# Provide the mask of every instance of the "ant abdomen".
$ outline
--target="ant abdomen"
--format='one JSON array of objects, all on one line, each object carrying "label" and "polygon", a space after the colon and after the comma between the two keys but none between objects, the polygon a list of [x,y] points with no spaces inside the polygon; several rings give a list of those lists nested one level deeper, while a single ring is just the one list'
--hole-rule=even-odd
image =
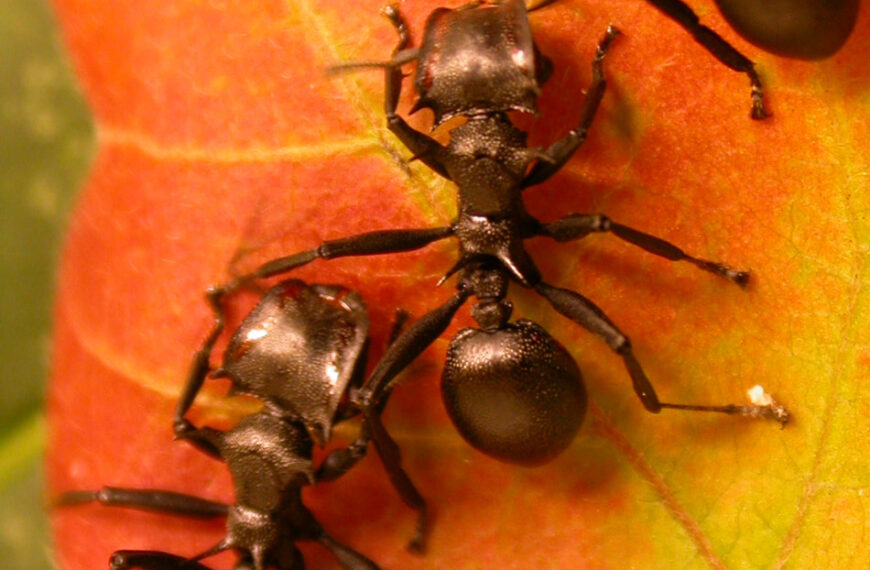
[{"label": "ant abdomen", "polygon": [[442,396],[447,411],[461,435],[475,448],[502,461],[525,465],[537,465],[547,463],[569,446],[580,427],[586,410],[587,398],[580,371],[572,356],[538,324],[528,320],[519,320],[496,330],[464,329],[453,339],[449,347],[442,380]]}]

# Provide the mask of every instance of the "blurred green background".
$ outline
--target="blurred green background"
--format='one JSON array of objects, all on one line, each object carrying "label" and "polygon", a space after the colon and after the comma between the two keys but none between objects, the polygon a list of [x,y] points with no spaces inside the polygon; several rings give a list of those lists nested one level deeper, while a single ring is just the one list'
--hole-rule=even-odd
[{"label": "blurred green background", "polygon": [[43,400],[48,369],[52,309],[58,259],[67,218],[77,190],[86,175],[94,149],[93,126],[64,51],[48,0],[0,0],[0,238],[0,352],[3,367],[0,376],[0,566],[7,570],[52,568],[48,522],[44,513],[42,462],[45,440]]}]

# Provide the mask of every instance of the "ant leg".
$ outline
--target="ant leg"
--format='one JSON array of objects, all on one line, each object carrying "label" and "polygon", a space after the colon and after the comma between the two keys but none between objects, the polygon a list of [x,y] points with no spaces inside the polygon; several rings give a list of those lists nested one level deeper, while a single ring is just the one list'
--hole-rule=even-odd
[{"label": "ant leg", "polygon": [[337,449],[328,453],[319,466],[315,474],[315,481],[319,482],[326,481],[332,481],[343,475],[358,463],[366,454],[368,444],[372,437],[368,429],[365,425],[361,430],[361,435],[352,443],[347,448]]},{"label": "ant leg", "polygon": [[390,346],[374,370],[369,380],[352,399],[364,415],[365,427],[372,439],[393,486],[406,504],[418,513],[417,529],[408,546],[411,551],[423,552],[428,526],[426,502],[402,467],[400,449],[384,427],[380,415],[396,383],[395,377],[440,336],[451,322],[456,312],[471,293],[462,289],[443,305],[426,314],[400,334]]},{"label": "ant leg", "polygon": [[159,551],[120,550],[113,553],[110,559],[110,570],[126,570],[132,568],[140,568],[146,570],[210,570],[209,567],[180,556]]},{"label": "ant leg", "polygon": [[[252,559],[248,565],[244,566],[245,570],[275,568],[279,570],[304,570],[306,567],[303,555],[295,545],[301,540],[318,542],[332,552],[343,567],[353,570],[379,570],[378,566],[365,556],[327,534],[311,512],[302,504],[298,503],[283,515],[291,522],[292,528],[288,529],[293,534],[283,537],[291,540],[281,540],[268,554],[268,558],[264,558],[265,551],[261,547],[257,553],[252,548],[249,552]],[[226,544],[218,544],[213,550],[224,548]],[[260,546],[268,546],[268,537]],[[210,555],[209,551],[200,556]]]},{"label": "ant leg", "polygon": [[735,71],[745,73],[750,80],[752,105],[751,114],[752,119],[761,120],[771,115],[764,105],[762,84],[755,69],[755,64],[732,46],[713,30],[701,24],[697,14],[686,4],[680,0],[648,0],[648,2],[657,8],[691,34],[695,40],[699,44],[726,66]]},{"label": "ant leg", "polygon": [[211,287],[206,294],[207,299],[214,313],[214,325],[202,346],[196,353],[192,367],[176,408],[173,423],[173,430],[176,438],[186,440],[198,449],[211,456],[220,459],[222,455],[220,450],[224,433],[210,428],[196,428],[184,417],[192,405],[210,371],[210,355],[217,340],[225,327],[226,314],[222,303],[223,297],[231,290],[227,288]]},{"label": "ant leg", "polygon": [[360,553],[338,541],[325,533],[321,533],[316,540],[332,552],[341,564],[346,568],[350,570],[379,570],[379,567],[369,559]]},{"label": "ant leg", "polygon": [[370,378],[354,397],[355,403],[363,410],[375,410],[390,394],[396,383],[395,377],[403,370],[443,333],[452,320],[456,312],[472,293],[468,290],[461,289],[443,305],[429,312],[407,328],[388,348],[381,360],[374,369]]},{"label": "ant leg", "polygon": [[[366,347],[357,362],[356,368],[345,390],[349,393],[356,393],[365,381],[364,375],[367,368],[367,356],[368,348]],[[393,344],[410,316],[408,312],[400,308],[396,308],[394,314],[393,320],[387,342],[384,347],[386,348]],[[352,406],[342,406],[336,414],[333,424],[334,425],[356,416],[359,415],[359,410]]]},{"label": "ant leg", "polygon": [[[103,505],[125,507],[143,511],[178,515],[193,518],[205,518],[226,517],[230,505],[170,491],[104,487],[97,491],[74,491],[63,493],[55,502],[56,506],[66,507],[93,502],[97,502]],[[183,557],[159,551],[144,551],[122,550],[114,552],[110,560],[110,569],[115,570],[124,570],[130,568],[141,568],[147,570],[209,570],[207,567]]]},{"label": "ant leg", "polygon": [[380,417],[380,412],[370,413],[364,409],[366,429],[370,434],[389,479],[404,503],[417,513],[416,530],[407,545],[408,550],[417,553],[425,552],[426,541],[429,524],[427,505],[425,500],[401,465],[401,455],[400,448],[384,427]]},{"label": "ant leg", "polygon": [[783,427],[790,417],[786,409],[771,400],[759,405],[720,405],[716,406],[676,404],[660,402],[651,383],[633,354],[629,340],[609,319],[600,308],[578,293],[565,289],[553,287],[542,282],[535,285],[535,290],[549,301],[557,311],[603,339],[613,351],[621,356],[632,380],[634,389],[646,409],[656,414],[663,408],[671,408],[695,411],[714,412],[757,418],[777,420]]},{"label": "ant leg", "polygon": [[410,317],[410,314],[402,308],[397,308],[394,313],[393,321],[388,338],[387,346],[392,345],[396,340]]},{"label": "ant leg", "polygon": [[185,422],[184,417],[201,389],[210,368],[210,356],[216,342],[225,328],[225,310],[223,306],[223,299],[230,290],[229,289],[212,287],[206,293],[206,298],[214,314],[214,324],[205,341],[195,355],[193,364],[183,391],[176,408],[174,419],[176,434],[180,426]]},{"label": "ant leg", "polygon": [[[385,69],[385,113],[389,119],[394,114],[400,98],[402,81],[404,77],[400,66],[390,66]],[[391,23],[396,31],[399,39],[392,53],[393,57],[407,48],[410,42],[407,23],[401,13],[398,5],[394,4],[390,4],[383,8],[382,13]]]},{"label": "ant leg", "polygon": [[[322,461],[315,475],[315,481],[332,481],[343,475],[354,466],[361,459],[366,455],[368,443],[372,440],[372,435],[368,424],[364,423],[360,434],[356,440],[346,448],[333,450]],[[408,312],[398,307],[395,312],[394,319],[388,339],[388,346],[393,344],[410,316]],[[383,398],[377,408],[378,417],[383,410],[388,400]],[[343,420],[353,416],[349,413]],[[359,412],[355,410],[351,413],[355,415]]]},{"label": "ant leg", "polygon": [[223,303],[223,299],[232,289],[225,287],[212,287],[206,293],[206,298],[214,313],[214,325],[203,344],[194,357],[194,361],[183,391],[176,408],[173,423],[173,428],[176,438],[186,440],[198,449],[211,456],[220,459],[222,455],[220,450],[224,436],[223,432],[218,431],[211,428],[196,428],[184,417],[189,410],[202,387],[210,369],[210,356],[216,342],[225,328],[226,313]]},{"label": "ant leg", "polygon": [[609,232],[623,240],[639,247],[650,253],[663,257],[672,261],[686,261],[702,269],[727,279],[744,289],[748,285],[750,273],[732,269],[723,264],[690,256],[678,247],[662,239],[614,222],[602,215],[572,214],[554,222],[540,226],[539,233],[561,242],[580,239],[593,232]]},{"label": "ant leg", "polygon": [[177,439],[186,441],[199,450],[212,457],[223,460],[223,455],[221,451],[226,433],[207,427],[198,428],[185,419],[183,419],[174,425],[175,434]]},{"label": "ant leg", "polygon": [[331,67],[328,71],[333,73],[368,67],[382,67],[385,71],[385,92],[384,109],[388,128],[413,154],[413,159],[419,159],[431,169],[449,180],[450,176],[441,159],[447,150],[439,143],[424,133],[413,128],[396,113],[401,93],[402,82],[405,77],[401,68],[405,64],[419,58],[419,50],[415,48],[408,48],[410,41],[407,24],[396,4],[390,4],[383,8],[382,15],[388,18],[398,34],[399,38],[390,60],[385,62],[351,62]]},{"label": "ant leg", "polygon": [[[450,177],[440,158],[447,151],[442,145],[427,135],[413,128],[400,116],[396,112],[401,92],[401,87],[404,76],[400,65],[393,65],[385,68],[385,112],[388,128],[412,153],[414,159],[418,159],[431,169],[449,181]],[[397,5],[388,5],[383,10],[382,14],[389,19],[399,35],[399,41],[393,53],[393,57],[406,48],[409,42],[407,25]]]},{"label": "ant leg", "polygon": [[428,528],[428,520],[426,512],[426,502],[401,466],[400,452],[396,443],[384,428],[380,418],[380,412],[387,400],[383,399],[382,403],[374,413],[366,415],[359,438],[347,448],[331,451],[320,465],[315,477],[317,481],[331,481],[344,474],[365,455],[368,442],[374,439],[378,452],[390,480],[404,502],[418,514],[415,533],[407,546],[412,552],[423,552],[425,548],[425,539]]},{"label": "ant leg", "polygon": [[585,141],[595,115],[605,92],[606,84],[603,73],[603,61],[612,42],[621,32],[611,24],[599,44],[592,66],[593,72],[593,81],[586,94],[581,112],[579,124],[564,138],[556,142],[547,149],[522,182],[522,189],[544,182],[559,170]]},{"label": "ant leg", "polygon": [[341,257],[371,255],[411,251],[422,248],[433,242],[453,235],[453,229],[449,226],[427,229],[393,230],[374,231],[340,239],[325,241],[317,248],[270,261],[260,266],[251,274],[238,278],[219,288],[222,292],[238,288],[241,284],[254,279],[271,277],[305,265],[319,258],[326,259]]},{"label": "ant leg", "polygon": [[95,491],[72,491],[61,494],[55,502],[56,506],[66,507],[95,502],[108,506],[126,507],[144,511],[173,514],[194,518],[212,518],[222,516],[226,516],[229,508],[227,504],[180,493],[160,490],[117,488],[107,486]]}]

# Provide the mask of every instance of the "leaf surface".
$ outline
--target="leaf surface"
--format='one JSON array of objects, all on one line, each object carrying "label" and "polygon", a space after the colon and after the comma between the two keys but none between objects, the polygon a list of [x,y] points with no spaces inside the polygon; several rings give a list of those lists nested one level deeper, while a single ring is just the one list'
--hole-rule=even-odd
[{"label": "leaf surface", "polygon": [[[639,0],[599,3],[571,0],[531,15],[540,50],[554,58],[556,72],[543,93],[540,118],[523,120],[535,146],[564,136],[576,120],[597,41],[611,21],[624,32],[604,64],[609,88],[588,142],[556,177],[524,195],[531,214],[549,222],[572,212],[595,212],[672,241],[690,253],[750,270],[754,276],[746,292],[684,264],[665,262],[602,234],[568,245],[533,239],[528,247],[549,283],[574,289],[595,301],[628,336],[664,402],[743,403],[746,389],[760,383],[794,413],[788,428],[733,418],[666,411],[657,416],[644,412],[620,362],[601,341],[568,322],[530,292],[512,288],[515,316],[535,319],[570,349],[583,371],[592,402],[586,424],[569,450],[544,468],[528,469],[501,464],[470,449],[451,426],[439,400],[438,379],[449,337],[471,321],[467,311],[406,373],[385,418],[402,447],[404,465],[437,514],[427,555],[419,559],[403,551],[414,521],[372,457],[340,481],[310,490],[305,499],[329,532],[388,568],[502,567],[511,568],[864,568],[870,559],[864,546],[868,397],[860,390],[868,368],[867,199],[870,21],[863,13],[852,38],[836,57],[821,63],[792,62],[761,53],[733,35],[706,1],[694,3],[703,20],[759,63],[775,117],[763,122],[749,121],[749,82],[716,62],[676,26]],[[171,439],[171,414],[193,353],[211,324],[201,291],[225,278],[234,253],[245,251],[239,267],[316,246],[320,241],[377,229],[446,225],[455,215],[455,190],[415,161],[384,128],[382,76],[374,71],[328,79],[322,69],[339,61],[386,59],[396,39],[377,2],[179,2],[147,7],[131,3],[56,1],[67,40],[97,118],[100,152],[69,232],[57,307],[48,471],[53,492],[106,485],[163,488],[229,501],[232,489],[224,466]],[[449,298],[452,286],[433,287],[458,253],[446,241],[413,253],[315,263],[293,274],[312,282],[338,282],[362,292],[373,317],[373,363],[381,353],[395,306],[420,316]],[[192,556],[221,539],[222,525],[89,506],[55,512],[57,558],[66,569],[96,568],[117,548],[155,548]],[[195,421],[225,425],[252,409],[250,402],[226,401],[217,386],[199,399]],[[416,42],[433,3],[414,0],[402,4]],[[305,552],[313,569],[335,564],[315,547]],[[421,113],[412,124],[426,130],[430,118]],[[337,435],[340,444],[354,437],[351,426]]]}]

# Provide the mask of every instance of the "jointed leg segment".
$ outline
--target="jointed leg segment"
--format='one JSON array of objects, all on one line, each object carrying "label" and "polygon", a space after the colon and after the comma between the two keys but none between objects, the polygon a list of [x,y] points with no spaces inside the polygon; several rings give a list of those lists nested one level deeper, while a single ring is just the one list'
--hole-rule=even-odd
[{"label": "jointed leg segment", "polygon": [[578,293],[565,289],[553,287],[544,283],[540,283],[535,286],[535,290],[549,301],[556,310],[604,340],[612,350],[621,356],[632,380],[634,390],[646,409],[656,414],[663,408],[679,409],[693,411],[714,412],[775,420],[784,425],[788,420],[788,413],[780,406],[774,403],[755,405],[702,405],[680,404],[660,402],[652,385],[633,353],[629,339],[613,324],[600,308]]},{"label": "jointed leg segment", "polygon": [[522,187],[526,188],[544,182],[559,170],[585,141],[589,130],[602,100],[606,87],[606,83],[603,73],[603,62],[609,48],[614,39],[620,35],[619,30],[611,25],[607,30],[604,37],[599,44],[593,63],[593,81],[585,96],[578,125],[564,138],[551,145],[544,153],[546,159],[538,161],[523,181]]},{"label": "jointed leg segment", "polygon": [[591,233],[609,232],[623,240],[639,247],[650,253],[674,261],[686,261],[704,270],[726,278],[741,287],[746,287],[750,276],[748,272],[731,269],[723,264],[690,256],[681,249],[668,241],[617,223],[602,215],[573,214],[550,224],[541,225],[540,233],[561,242],[579,239]]}]

